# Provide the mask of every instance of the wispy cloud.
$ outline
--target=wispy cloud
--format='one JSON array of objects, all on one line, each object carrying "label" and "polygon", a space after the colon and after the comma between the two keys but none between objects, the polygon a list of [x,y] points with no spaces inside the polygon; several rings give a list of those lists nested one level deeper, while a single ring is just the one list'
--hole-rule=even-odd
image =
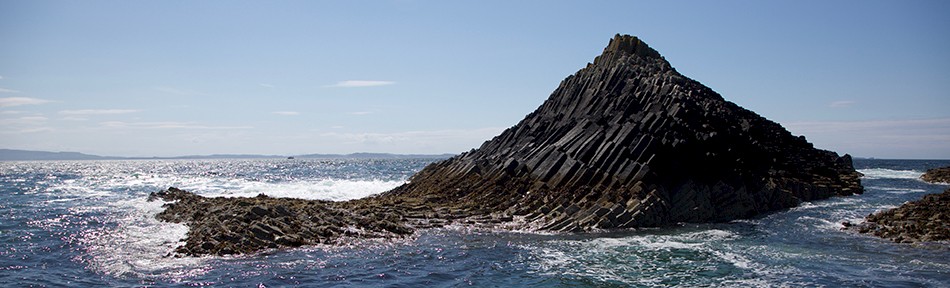
[{"label": "wispy cloud", "polygon": [[205,95],[202,93],[192,90],[176,88],[177,87],[161,86],[157,86],[152,89],[160,92],[182,96]]},{"label": "wispy cloud", "polygon": [[192,122],[134,122],[112,121],[100,122],[103,127],[110,128],[126,128],[149,129],[188,129],[211,130],[249,129],[254,128],[250,126],[216,126],[204,125]]},{"label": "wispy cloud", "polygon": [[46,126],[48,118],[40,115],[35,115],[31,116],[26,116],[15,118],[0,119],[0,134],[13,134],[32,133],[53,131],[53,129]]},{"label": "wispy cloud", "polygon": [[21,91],[9,89],[4,88],[0,88],[0,93],[20,93]]},{"label": "wispy cloud", "polygon": [[300,115],[300,112],[292,111],[276,111],[271,113],[274,113],[272,114],[287,116],[293,116]]},{"label": "wispy cloud", "polygon": [[25,128],[15,132],[18,133],[32,133],[49,132],[54,131],[56,130],[50,127],[36,127],[34,128]]},{"label": "wispy cloud", "polygon": [[129,109],[82,109],[80,110],[65,110],[59,111],[60,114],[69,115],[105,115],[126,114],[135,113],[141,110]]},{"label": "wispy cloud", "polygon": [[258,85],[262,86],[260,87],[270,88],[274,88],[275,86],[271,84],[262,83]]},{"label": "wispy cloud", "polygon": [[365,80],[345,80],[347,81],[342,81],[332,85],[328,85],[327,87],[341,87],[345,88],[362,87],[369,87],[391,85],[396,84],[396,82],[392,81]]},{"label": "wispy cloud", "polygon": [[840,153],[850,153],[855,155],[894,158],[945,158],[950,157],[950,146],[945,144],[950,142],[950,118],[937,118],[931,119],[874,120],[868,121],[842,121],[798,122],[783,124],[792,133],[805,136],[818,147],[834,150]]},{"label": "wispy cloud", "polygon": [[11,107],[25,105],[35,105],[48,103],[52,101],[42,99],[25,97],[9,97],[5,98],[0,98],[0,107]]},{"label": "wispy cloud", "polygon": [[489,139],[498,134],[506,128],[489,127],[487,128],[465,129],[433,130],[429,131],[414,131],[383,133],[340,133],[334,132],[324,133],[320,135],[322,137],[339,139],[342,143],[353,144],[370,144],[403,145],[408,147],[417,146],[421,147],[432,146],[439,146],[446,143],[470,143],[474,145]]},{"label": "wispy cloud", "polygon": [[921,119],[887,120],[855,121],[827,121],[805,122],[797,122],[789,123],[785,125],[788,129],[797,132],[826,133],[832,133],[853,132],[858,131],[872,133],[879,133],[885,131],[903,131],[938,130],[943,131],[943,133],[950,133],[950,118],[938,118],[934,119]]},{"label": "wispy cloud", "polygon": [[5,119],[0,119],[0,125],[36,125],[44,123],[49,119],[43,116],[26,116],[22,117]]},{"label": "wispy cloud", "polygon": [[841,101],[836,101],[829,103],[828,107],[833,108],[845,108],[853,106],[853,105],[857,103],[855,101],[847,100],[839,100]]}]

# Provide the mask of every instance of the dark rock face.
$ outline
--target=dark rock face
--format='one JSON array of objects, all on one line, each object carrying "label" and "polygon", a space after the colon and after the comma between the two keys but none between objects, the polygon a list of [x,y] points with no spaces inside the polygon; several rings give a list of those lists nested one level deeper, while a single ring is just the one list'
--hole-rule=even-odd
[{"label": "dark rock face", "polygon": [[942,193],[926,195],[920,201],[908,202],[896,208],[869,215],[864,223],[853,227],[847,223],[848,229],[856,229],[861,233],[868,233],[900,243],[929,242],[946,241],[950,240],[950,188]]},{"label": "dark rock face", "polygon": [[921,177],[922,180],[931,183],[950,183],[950,166],[945,167],[930,169],[924,173]]},{"label": "dark rock face", "polygon": [[542,105],[520,122],[475,150],[429,166],[411,178],[410,183],[395,189],[382,197],[426,197],[441,204],[487,213],[499,213],[518,216],[526,228],[563,231],[672,225],[681,222],[728,221],[795,206],[801,202],[864,192],[857,173],[852,166],[850,156],[816,149],[802,137],[795,137],[779,125],[723,99],[720,95],[699,83],[681,75],[657,52],[635,37],[616,35],[600,57],[563,82]]},{"label": "dark rock face", "polygon": [[849,156],[816,149],[802,137],[795,137],[779,125],[725,100],[714,91],[676,72],[660,54],[635,37],[617,35],[595,61],[566,79],[541,106],[516,125],[472,151],[428,166],[411,178],[409,183],[377,196],[345,202],[332,202],[262,197],[250,198],[207,198],[173,188],[152,195],[170,202],[158,218],[167,221],[185,223],[191,227],[186,243],[177,252],[188,255],[248,253],[259,249],[317,244],[338,244],[345,238],[403,237],[418,229],[454,223],[533,230],[566,231],[665,226],[683,222],[711,222],[728,221],[795,206],[801,202],[864,192]]}]

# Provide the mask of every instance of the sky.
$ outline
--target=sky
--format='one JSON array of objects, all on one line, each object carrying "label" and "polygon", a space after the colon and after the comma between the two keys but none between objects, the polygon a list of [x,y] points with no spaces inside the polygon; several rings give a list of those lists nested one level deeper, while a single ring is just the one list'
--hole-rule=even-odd
[{"label": "sky", "polygon": [[616,33],[636,35],[661,53],[679,72],[719,92],[726,99],[777,122],[821,148],[860,157],[950,159],[950,16],[950,1],[386,1],[0,1],[0,148],[76,152],[114,156],[166,156],[208,154],[255,154],[286,155],[367,152],[433,154],[466,152],[515,124],[545,101],[563,79],[592,62]]}]

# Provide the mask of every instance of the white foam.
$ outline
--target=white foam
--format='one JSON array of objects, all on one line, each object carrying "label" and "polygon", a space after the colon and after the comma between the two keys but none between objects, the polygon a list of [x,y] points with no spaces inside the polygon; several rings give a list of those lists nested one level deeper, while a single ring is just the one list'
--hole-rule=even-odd
[{"label": "white foam", "polygon": [[535,250],[537,256],[543,260],[539,264],[544,268],[563,267],[568,265],[576,261],[574,257],[570,257],[563,251],[555,249],[543,247],[540,247]]},{"label": "white foam", "polygon": [[[274,183],[247,181],[235,181],[234,185],[227,185],[212,187],[205,186],[204,190],[198,186],[190,190],[205,196],[252,197],[262,194],[273,197],[309,199],[318,200],[343,201],[362,198],[390,190],[406,182],[403,181],[361,180],[348,180],[327,179],[315,181],[301,181]],[[185,188],[181,188],[189,191],[189,186]]]},{"label": "white foam", "polygon": [[273,197],[283,197],[340,201],[356,199],[387,191],[404,183],[404,181],[323,179],[297,180],[274,182],[229,178],[188,175],[180,176],[167,174],[131,173],[120,172],[107,175],[91,175],[80,178],[63,181],[48,188],[45,192],[58,196],[45,204],[64,202],[85,202],[71,209],[93,209],[97,212],[108,212],[101,219],[107,227],[87,229],[72,237],[86,250],[75,260],[85,262],[90,269],[104,274],[122,277],[156,277],[170,279],[184,279],[205,273],[210,269],[206,263],[211,257],[186,257],[178,258],[171,256],[188,232],[188,226],[156,220],[155,215],[163,210],[163,201],[147,202],[146,193],[167,187],[176,187],[207,196],[252,197],[263,194]]},{"label": "white foam", "polygon": [[720,249],[710,251],[715,255],[721,259],[741,269],[749,270],[754,268],[755,264],[753,261],[739,254],[730,252]]},{"label": "white foam", "polygon": [[217,196],[236,197],[253,197],[262,194],[273,197],[339,201],[343,201],[362,198],[390,190],[406,182],[402,181],[366,180],[323,179],[315,180],[296,180],[281,182],[267,182],[243,179],[200,177],[165,177],[159,176],[149,181],[148,185],[163,187],[172,186],[206,196],[213,197]]},{"label": "white foam", "polygon": [[404,181],[367,180],[322,179],[310,180],[295,180],[279,182],[271,182],[234,178],[195,176],[180,176],[156,174],[120,173],[109,177],[86,177],[78,181],[64,181],[61,185],[51,188],[61,190],[68,194],[85,197],[96,197],[112,195],[112,191],[146,191],[171,187],[175,187],[209,197],[223,196],[230,197],[254,197],[261,194],[273,197],[319,200],[342,201],[362,198],[390,190],[407,182]]},{"label": "white foam", "polygon": [[797,223],[804,225],[815,227],[825,230],[838,230],[843,226],[838,222],[834,222],[826,219],[810,216],[799,216]]},{"label": "white foam", "polygon": [[692,240],[699,241],[718,241],[729,240],[734,239],[738,237],[736,233],[724,230],[716,229],[711,229],[698,232],[690,233],[685,234],[684,236]]},{"label": "white foam", "polygon": [[[586,240],[559,240],[537,246],[526,245],[521,247],[533,252],[537,260],[537,272],[544,274],[567,274],[607,281],[614,281],[628,284],[653,286],[658,285],[667,277],[689,277],[684,275],[657,274],[655,269],[671,261],[706,261],[731,263],[736,268],[756,271],[761,265],[733,250],[728,242],[739,237],[732,231],[716,229],[709,229],[700,231],[669,235],[638,235],[616,238],[598,238]],[[698,253],[697,258],[683,255],[684,250]],[[685,256],[689,259],[679,259]],[[708,257],[709,260],[700,260]]]},{"label": "white foam", "polygon": [[842,205],[845,203],[838,202],[833,200],[824,200],[826,201],[810,202],[802,202],[797,206],[789,209],[789,211],[800,211],[825,208]]},{"label": "white foam", "polygon": [[79,235],[79,240],[87,250],[83,256],[91,269],[108,275],[140,277],[162,276],[166,278],[188,277],[202,274],[208,269],[202,265],[206,258],[185,257],[181,258],[171,257],[175,248],[183,244],[181,240],[185,238],[188,228],[184,225],[159,221],[153,216],[163,209],[163,202],[158,201],[148,202],[142,199],[115,202],[112,208],[118,210],[117,217],[111,219],[117,227],[108,229],[88,230]]},{"label": "white foam", "polygon": [[878,186],[870,186],[872,187],[868,187],[868,189],[880,190],[893,194],[899,194],[920,193],[925,192],[927,191],[923,189],[907,188],[888,187]]},{"label": "white foam", "polygon": [[863,178],[868,179],[919,179],[919,177],[923,175],[923,172],[914,170],[896,170],[880,168],[872,168],[870,169],[859,169],[858,172],[864,174]]}]

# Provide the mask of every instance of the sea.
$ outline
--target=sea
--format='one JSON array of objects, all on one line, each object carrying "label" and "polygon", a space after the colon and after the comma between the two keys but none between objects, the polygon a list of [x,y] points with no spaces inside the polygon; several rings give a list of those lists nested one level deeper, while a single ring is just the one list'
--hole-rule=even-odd
[{"label": "sea", "polygon": [[164,202],[147,202],[147,194],[173,186],[207,196],[252,197],[262,193],[270,196],[342,201],[374,195],[402,184],[413,174],[437,159],[256,159],[230,160],[156,160],[0,162],[0,282],[5,287],[512,287],[950,287],[950,244],[934,245],[901,244],[841,229],[844,221],[859,223],[868,214],[949,189],[949,185],[929,184],[918,179],[927,168],[950,166],[950,160],[903,160],[855,159],[866,193],[859,195],[803,203],[798,207],[743,220],[712,224],[684,224],[677,227],[573,234],[520,231],[498,231],[459,226],[419,231],[410,237],[393,240],[360,240],[340,246],[316,246],[262,251],[252,255],[231,256],[177,257],[171,254],[188,232],[187,226],[155,220]]}]

